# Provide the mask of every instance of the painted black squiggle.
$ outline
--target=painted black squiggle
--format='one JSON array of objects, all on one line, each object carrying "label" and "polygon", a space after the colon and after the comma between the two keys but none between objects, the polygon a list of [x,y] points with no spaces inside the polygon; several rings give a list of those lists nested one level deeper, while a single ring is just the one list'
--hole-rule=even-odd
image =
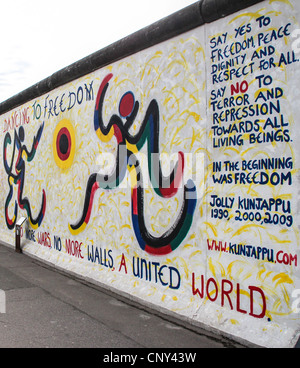
[{"label": "painted black squiggle", "polygon": [[[44,122],[40,127],[33,141],[32,147],[29,152],[26,145],[22,144],[25,137],[24,128],[21,126],[18,133],[14,130],[14,138],[13,151],[10,163],[9,165],[7,161],[7,146],[11,144],[11,137],[9,132],[5,135],[3,147],[3,162],[5,170],[8,176],[9,193],[8,193],[5,204],[5,217],[7,226],[9,229],[13,229],[17,220],[18,206],[22,209],[26,210],[28,218],[32,227],[35,228],[39,227],[44,217],[46,208],[46,195],[44,189],[43,192],[42,203],[40,211],[37,217],[33,218],[29,200],[25,196],[23,199],[23,193],[25,177],[25,160],[28,162],[32,161],[35,155],[44,127]],[[14,214],[11,219],[8,213],[8,209],[13,195],[13,184],[18,185],[18,193],[17,197],[19,202],[15,201]],[[18,156],[16,160],[15,168],[16,174],[12,174],[13,165],[16,152],[18,152]]]}]

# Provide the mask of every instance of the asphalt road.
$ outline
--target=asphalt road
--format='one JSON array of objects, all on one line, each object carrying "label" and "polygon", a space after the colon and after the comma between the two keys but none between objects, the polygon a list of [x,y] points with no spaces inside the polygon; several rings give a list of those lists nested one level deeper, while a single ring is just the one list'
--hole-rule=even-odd
[{"label": "asphalt road", "polygon": [[0,244],[0,289],[4,291],[1,295],[5,297],[5,313],[0,313],[0,348],[100,348],[112,349],[121,348],[125,349],[142,348],[154,349],[163,348],[173,349],[223,348],[243,347],[242,345],[204,330],[198,328],[194,330],[171,319],[167,319],[144,307],[135,305],[107,291],[58,271],[26,255],[17,253],[12,249]]}]

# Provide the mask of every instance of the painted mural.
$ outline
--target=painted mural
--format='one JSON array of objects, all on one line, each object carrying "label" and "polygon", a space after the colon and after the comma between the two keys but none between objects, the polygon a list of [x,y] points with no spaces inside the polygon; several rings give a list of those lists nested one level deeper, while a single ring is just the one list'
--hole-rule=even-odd
[{"label": "painted mural", "polygon": [[300,7],[297,1],[268,0],[228,17],[205,25],[112,64],[56,89],[7,113],[0,116],[2,143],[0,204],[1,238],[13,246],[15,224],[20,215],[29,218],[23,230],[22,243],[23,251],[142,302],[173,313],[178,317],[260,345],[274,347],[293,346],[299,338],[300,324],[299,235],[299,154],[300,140],[297,130],[299,89],[300,33]]}]

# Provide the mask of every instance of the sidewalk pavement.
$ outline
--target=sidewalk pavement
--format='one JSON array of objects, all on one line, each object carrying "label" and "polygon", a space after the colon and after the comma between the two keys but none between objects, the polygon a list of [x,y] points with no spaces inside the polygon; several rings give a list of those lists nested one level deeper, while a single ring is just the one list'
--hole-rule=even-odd
[{"label": "sidewalk pavement", "polygon": [[142,306],[136,305],[112,293],[56,270],[26,255],[17,253],[12,249],[0,244],[0,289],[4,290],[6,301],[6,313],[0,313],[0,348],[111,348],[191,348],[221,348],[244,347],[240,344],[198,328],[193,328],[168,317],[164,317]]}]

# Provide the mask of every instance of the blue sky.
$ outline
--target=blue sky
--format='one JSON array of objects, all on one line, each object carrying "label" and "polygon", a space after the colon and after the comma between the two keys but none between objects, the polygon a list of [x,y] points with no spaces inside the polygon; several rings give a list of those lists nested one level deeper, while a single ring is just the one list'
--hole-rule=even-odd
[{"label": "blue sky", "polygon": [[0,102],[5,100],[47,77],[58,70],[160,19],[197,1],[198,0],[83,0],[79,1],[69,0],[52,0],[48,2],[41,0],[12,0],[0,2],[0,45],[1,49],[0,66]]}]

